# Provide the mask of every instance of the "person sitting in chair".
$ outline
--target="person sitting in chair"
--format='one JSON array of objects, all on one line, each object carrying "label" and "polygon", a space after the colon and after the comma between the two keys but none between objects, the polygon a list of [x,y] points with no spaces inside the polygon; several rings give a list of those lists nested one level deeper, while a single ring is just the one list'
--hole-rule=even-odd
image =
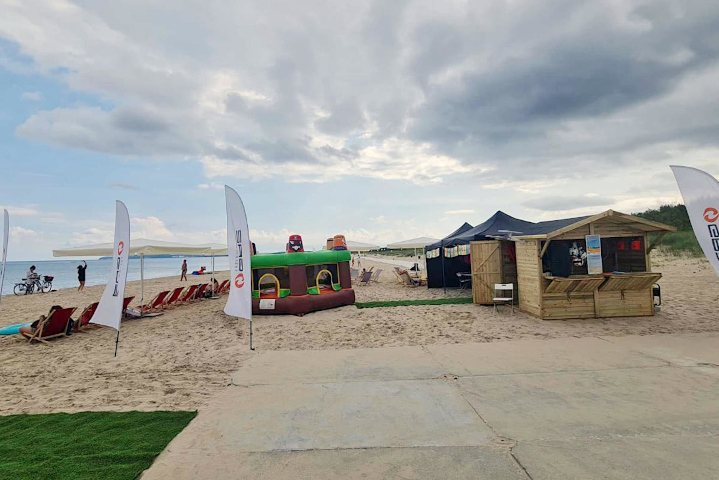
[{"label": "person sitting in chair", "polygon": [[[39,328],[40,324],[45,322],[49,318],[53,312],[58,310],[62,310],[63,306],[55,305],[50,308],[50,309],[47,315],[42,315],[29,326],[21,327],[18,332],[19,334],[28,339],[32,337],[37,329]],[[34,269],[34,265],[31,269]]]}]

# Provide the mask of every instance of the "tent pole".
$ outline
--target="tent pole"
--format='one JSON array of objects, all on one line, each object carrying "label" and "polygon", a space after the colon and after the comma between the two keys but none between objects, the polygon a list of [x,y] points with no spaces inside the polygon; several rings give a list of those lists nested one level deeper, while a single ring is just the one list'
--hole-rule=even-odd
[{"label": "tent pole", "polygon": [[[140,273],[141,277],[141,298],[140,305],[144,305],[144,254],[140,252],[140,265],[141,269]],[[139,309],[141,310],[140,315],[143,316],[144,314],[144,310],[143,308]]]},{"label": "tent pole", "polygon": [[444,248],[442,243],[440,247],[440,252],[442,260],[442,269],[443,285],[444,293],[446,296],[446,286],[445,275],[444,256]]}]

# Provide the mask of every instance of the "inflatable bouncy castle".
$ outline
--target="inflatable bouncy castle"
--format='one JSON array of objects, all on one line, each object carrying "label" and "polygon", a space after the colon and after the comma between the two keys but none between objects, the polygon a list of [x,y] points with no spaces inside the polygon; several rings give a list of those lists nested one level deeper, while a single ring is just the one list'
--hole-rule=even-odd
[{"label": "inflatable bouncy castle", "polygon": [[345,248],[310,252],[304,252],[301,236],[292,234],[287,244],[286,253],[270,254],[257,254],[252,257],[252,278],[253,314],[288,314],[303,315],[313,311],[355,304],[355,294],[352,288],[349,262],[352,254],[346,249],[343,236],[339,245],[333,241],[333,247]]}]

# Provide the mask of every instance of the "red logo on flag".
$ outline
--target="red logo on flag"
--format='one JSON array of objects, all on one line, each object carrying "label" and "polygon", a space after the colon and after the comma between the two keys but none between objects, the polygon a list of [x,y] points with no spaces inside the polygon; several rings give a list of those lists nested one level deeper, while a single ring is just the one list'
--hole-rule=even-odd
[{"label": "red logo on flag", "polygon": [[245,282],[244,275],[241,273],[239,273],[235,278],[235,285],[237,288],[241,288],[244,286]]},{"label": "red logo on flag", "polygon": [[124,242],[120,241],[118,245],[118,255],[121,255],[124,250]]},{"label": "red logo on flag", "polygon": [[713,207],[709,207],[707,208],[706,208],[703,215],[705,220],[710,223],[715,223],[719,218],[719,210]]}]

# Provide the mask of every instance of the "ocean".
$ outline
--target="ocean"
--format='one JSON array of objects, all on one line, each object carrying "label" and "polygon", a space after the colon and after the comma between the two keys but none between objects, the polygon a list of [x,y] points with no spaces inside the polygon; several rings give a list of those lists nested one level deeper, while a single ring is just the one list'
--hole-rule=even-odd
[{"label": "ocean", "polygon": [[[37,274],[54,276],[53,289],[59,289],[76,287],[80,284],[77,279],[77,266],[82,264],[82,260],[55,260],[51,261],[21,261],[7,262],[2,295],[13,294],[13,286],[25,278],[30,266],[35,265]],[[144,258],[144,278],[148,279],[171,276],[180,276],[182,260],[186,258],[188,263],[188,275],[202,266],[206,266],[209,272],[212,267],[212,257],[176,257],[178,258]],[[106,284],[112,269],[112,258],[93,260],[87,260],[88,267],[86,271],[86,286],[101,285]],[[127,281],[140,280],[140,258],[129,258]],[[227,255],[220,257],[215,257],[215,271],[229,271],[229,263]]]}]

